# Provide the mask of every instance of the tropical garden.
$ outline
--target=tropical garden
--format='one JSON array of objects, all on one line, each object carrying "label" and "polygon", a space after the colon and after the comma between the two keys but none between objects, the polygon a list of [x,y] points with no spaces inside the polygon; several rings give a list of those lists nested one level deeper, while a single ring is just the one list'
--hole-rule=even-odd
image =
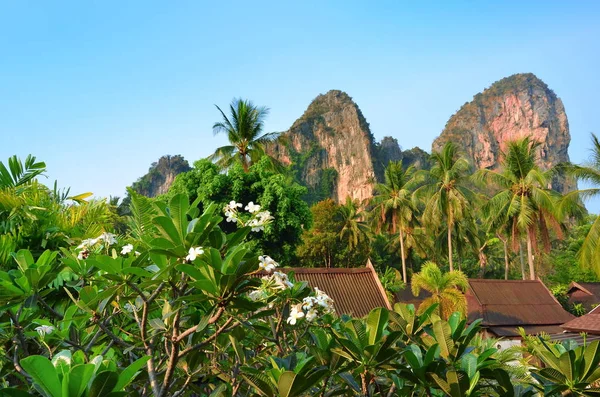
[{"label": "tropical garden", "polygon": [[[427,171],[390,162],[370,201],[305,201],[307,189],[296,182],[293,173],[267,155],[266,146],[280,136],[262,131],[268,109],[235,99],[226,113],[219,108],[214,133],[226,134],[230,144],[216,150],[213,156],[197,161],[192,169],[179,175],[166,194],[150,199],[129,188],[126,210],[116,197],[105,200],[40,183],[47,166],[32,156],[0,163],[0,396],[287,396],[600,396],[600,342],[550,341],[547,335],[525,336],[523,346],[499,350],[495,339],[481,337],[479,320],[468,323],[465,317],[467,277],[541,279],[557,289],[572,280],[598,280],[600,221],[586,214],[581,200],[598,193],[600,185],[600,144],[594,135],[590,164],[566,164],[544,171],[536,163],[536,143],[527,138],[507,143],[501,170],[473,170],[455,145],[449,143],[438,153],[432,153]],[[363,267],[369,258],[376,266],[384,286],[392,293],[409,285],[414,294],[426,289],[432,296],[418,308],[397,302],[392,309],[377,308],[361,319],[335,313],[333,300],[324,292],[294,278],[294,272],[282,272],[280,267]],[[559,173],[588,182],[592,188],[563,195],[550,187]]]}]

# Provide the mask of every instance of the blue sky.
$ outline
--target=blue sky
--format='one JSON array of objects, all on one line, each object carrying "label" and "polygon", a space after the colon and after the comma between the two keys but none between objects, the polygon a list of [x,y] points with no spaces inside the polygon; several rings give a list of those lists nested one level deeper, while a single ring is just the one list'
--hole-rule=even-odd
[{"label": "blue sky", "polygon": [[[600,2],[528,1],[453,2],[347,1],[252,2],[146,1],[61,1],[52,2],[0,1],[0,160],[14,154],[24,157],[30,152],[47,163],[50,184],[56,178],[61,186],[71,186],[73,194],[90,191],[101,196],[124,195],[124,188],[146,172],[150,164],[164,154],[182,154],[191,162],[207,155],[225,142],[224,137],[213,137],[211,126],[219,117],[214,105],[226,106],[233,97],[245,97],[272,109],[265,128],[269,131],[285,131],[317,95],[336,88],[348,92],[362,109],[376,138],[393,135],[405,149],[417,146],[428,150],[450,116],[473,95],[503,77],[520,72],[532,72],[546,82],[564,101],[570,124],[572,140],[569,152],[573,162],[587,159],[591,132],[600,133],[598,111],[600,48]],[[600,212],[600,201],[587,204],[593,212]]]}]

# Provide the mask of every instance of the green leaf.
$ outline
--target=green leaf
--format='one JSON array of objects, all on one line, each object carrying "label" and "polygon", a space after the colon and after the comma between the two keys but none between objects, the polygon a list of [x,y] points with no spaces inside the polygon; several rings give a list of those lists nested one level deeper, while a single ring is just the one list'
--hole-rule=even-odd
[{"label": "green leaf", "polygon": [[69,374],[69,384],[68,382],[69,397],[78,397],[82,395],[95,371],[95,366],[92,364],[82,364],[78,365],[75,365],[71,370]]},{"label": "green leaf", "polygon": [[35,397],[35,396],[22,390],[14,388],[3,388],[5,389],[0,389],[0,397]]},{"label": "green leaf", "polygon": [[383,308],[376,308],[369,313],[366,321],[368,337],[368,344],[373,345],[380,340],[382,336],[389,317],[389,313],[387,309]]},{"label": "green leaf", "polygon": [[278,385],[279,396],[284,397],[291,397],[296,394],[293,393],[294,382],[298,375],[292,371],[284,371],[279,378]]},{"label": "green leaf", "polygon": [[115,391],[120,391],[124,389],[129,383],[135,379],[141,369],[145,366],[147,362],[150,358],[150,356],[144,356],[135,361],[122,371],[118,377],[118,381],[114,388]]},{"label": "green leaf", "polygon": [[62,397],[62,388],[56,371],[50,360],[45,357],[37,355],[33,355],[21,360],[21,365],[26,372],[30,375],[35,383],[51,397]]},{"label": "green leaf", "polygon": [[87,397],[102,397],[106,396],[113,391],[118,382],[119,378],[116,372],[110,371],[104,371],[97,374],[90,387]]}]

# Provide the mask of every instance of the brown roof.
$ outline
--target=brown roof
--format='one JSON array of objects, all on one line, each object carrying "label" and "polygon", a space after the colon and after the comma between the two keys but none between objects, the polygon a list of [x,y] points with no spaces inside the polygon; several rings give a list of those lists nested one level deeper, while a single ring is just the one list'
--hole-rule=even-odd
[{"label": "brown roof", "polygon": [[431,296],[431,293],[422,289],[417,297],[414,296],[411,290],[411,285],[407,283],[406,287],[395,294],[395,301],[400,303],[407,304],[413,304],[415,308],[418,308],[422,301],[426,299]]},{"label": "brown roof", "polygon": [[[482,318],[482,325],[498,335],[507,336],[517,336],[516,327],[525,327],[527,333],[549,332],[559,330],[558,326],[574,318],[564,309],[540,280],[507,280],[469,279],[469,289],[466,294],[468,305],[468,316],[470,320]],[[512,329],[512,335],[506,335]],[[493,329],[497,328],[498,333]]]},{"label": "brown roof", "polygon": [[600,283],[596,282],[572,282],[567,293],[569,297],[569,303],[573,304],[578,303],[583,304],[584,308],[589,311],[590,310],[600,303]]},{"label": "brown roof", "polygon": [[363,268],[280,268],[276,270],[288,273],[294,271],[296,281],[306,281],[312,288],[316,287],[323,291],[333,299],[336,312],[340,315],[351,315],[355,317],[362,317],[366,315],[373,309],[379,307],[392,308],[376,273],[372,267],[368,265]]},{"label": "brown roof", "polygon": [[583,332],[591,334],[600,335],[600,311],[596,308],[589,313],[583,316],[575,318],[568,322],[562,325],[562,328],[568,331],[573,332]]}]

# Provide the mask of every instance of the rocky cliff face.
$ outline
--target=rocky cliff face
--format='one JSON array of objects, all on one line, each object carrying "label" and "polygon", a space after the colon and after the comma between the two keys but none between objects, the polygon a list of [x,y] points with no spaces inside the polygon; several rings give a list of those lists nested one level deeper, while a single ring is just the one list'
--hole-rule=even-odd
[{"label": "rocky cliff face", "polygon": [[[548,86],[533,74],[516,74],[494,83],[491,87],[476,95],[472,101],[463,105],[459,111],[450,118],[440,136],[434,141],[432,149],[437,152],[448,140],[457,143],[477,168],[498,169],[506,142],[525,136],[529,136],[541,143],[538,154],[540,166],[546,170],[561,162],[569,161],[568,150],[570,139],[568,120],[562,102]],[[572,190],[575,186],[573,181],[558,177],[553,183],[553,187],[561,192]]]},{"label": "rocky cliff face", "polygon": [[135,191],[147,197],[154,197],[166,193],[178,174],[192,170],[188,162],[180,155],[166,155],[161,157],[158,161],[152,164],[147,174],[138,179],[132,186]]},{"label": "rocky cliff face", "polygon": [[361,200],[371,197],[375,176],[373,161],[373,138],[368,125],[359,108],[345,92],[333,90],[314,99],[304,113],[283,136],[283,143],[279,142],[268,147],[267,151],[286,166],[292,164],[300,181],[309,188],[309,201],[316,201],[329,197],[339,202],[343,201],[348,197]]}]

